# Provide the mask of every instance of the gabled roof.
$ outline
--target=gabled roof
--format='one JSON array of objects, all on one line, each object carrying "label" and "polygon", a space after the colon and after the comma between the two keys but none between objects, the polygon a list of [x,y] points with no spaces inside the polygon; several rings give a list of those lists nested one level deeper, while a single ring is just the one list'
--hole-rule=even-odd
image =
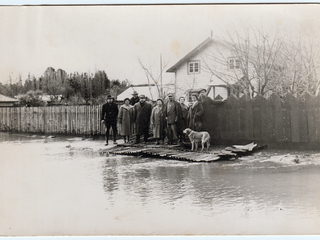
[{"label": "gabled roof", "polygon": [[175,72],[178,67],[186,61],[188,60],[198,53],[210,44],[214,43],[218,43],[223,45],[227,45],[227,43],[221,40],[210,38],[212,37],[208,37],[207,39],[200,44],[190,52],[182,58],[174,65],[165,72]]},{"label": "gabled roof", "polygon": [[199,52],[205,47],[213,42],[213,39],[209,37],[199,45],[186,55],[182,58],[174,65],[165,72],[175,72],[176,69],[183,63]]},{"label": "gabled roof", "polygon": [[0,94],[0,102],[18,102],[18,100],[14,98],[13,98]]}]

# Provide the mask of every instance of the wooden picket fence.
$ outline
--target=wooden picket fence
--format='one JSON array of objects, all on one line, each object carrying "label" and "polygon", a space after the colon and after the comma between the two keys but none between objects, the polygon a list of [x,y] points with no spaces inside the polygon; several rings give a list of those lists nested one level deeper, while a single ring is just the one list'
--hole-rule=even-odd
[{"label": "wooden picket fence", "polygon": [[101,114],[101,106],[98,105],[94,106],[58,106],[36,107],[8,107],[0,108],[0,131],[23,132],[33,133],[54,134],[94,135],[99,135],[104,132],[104,124],[101,124],[100,120]]},{"label": "wooden picket fence", "polygon": [[[252,99],[244,96],[239,99],[233,96],[229,97],[225,102],[220,102],[209,99],[204,104],[203,128],[209,132],[214,143],[229,141],[233,143],[247,142],[251,141],[272,143],[320,143],[320,96],[314,97],[306,95],[304,101],[299,101],[290,94],[286,95],[283,99],[274,94],[267,98],[259,96]],[[100,124],[101,105],[94,106],[58,106],[36,107],[8,107],[0,108],[0,131],[22,132],[52,134],[96,135],[102,135],[105,131],[104,124]]]},{"label": "wooden picket fence", "polygon": [[226,101],[219,104],[213,101],[204,103],[203,128],[210,132],[213,141],[217,142],[225,140],[229,140],[235,142],[258,141],[268,143],[320,143],[320,96],[314,97],[305,94],[305,101],[299,101],[293,96],[289,94],[282,99],[277,94],[272,94],[268,99],[258,96],[252,99],[244,96],[239,99],[234,96],[229,97]]}]

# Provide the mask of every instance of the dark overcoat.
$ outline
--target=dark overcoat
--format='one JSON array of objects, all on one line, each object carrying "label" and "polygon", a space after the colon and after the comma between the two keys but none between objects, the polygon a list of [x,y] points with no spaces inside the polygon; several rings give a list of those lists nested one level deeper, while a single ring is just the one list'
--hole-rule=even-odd
[{"label": "dark overcoat", "polygon": [[188,114],[189,110],[188,106],[184,104],[180,104],[181,108],[181,111],[182,115],[181,113],[180,129],[182,131],[188,127]]},{"label": "dark overcoat", "polygon": [[135,125],[135,134],[141,134],[141,135],[148,131],[150,123],[150,118],[152,110],[152,105],[146,102],[145,102],[142,104],[139,102],[134,105],[133,117]]},{"label": "dark overcoat", "polygon": [[201,118],[203,114],[203,107],[201,103],[197,101],[195,104],[196,105],[191,105],[189,109],[188,118],[188,127],[193,130],[196,131],[200,131],[202,127],[202,123]]},{"label": "dark overcoat", "polygon": [[105,120],[105,122],[116,123],[117,121],[118,112],[119,112],[117,104],[113,102],[109,103],[107,103],[102,106],[101,120]]}]

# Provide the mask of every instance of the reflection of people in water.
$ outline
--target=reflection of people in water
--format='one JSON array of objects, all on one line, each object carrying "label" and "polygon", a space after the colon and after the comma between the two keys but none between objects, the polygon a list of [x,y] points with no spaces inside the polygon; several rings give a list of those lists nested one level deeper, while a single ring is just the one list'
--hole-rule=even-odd
[{"label": "reflection of people in water", "polygon": [[106,160],[104,165],[103,172],[103,187],[106,192],[112,192],[118,189],[119,185],[119,177],[116,168],[118,164],[116,161],[110,161]]}]

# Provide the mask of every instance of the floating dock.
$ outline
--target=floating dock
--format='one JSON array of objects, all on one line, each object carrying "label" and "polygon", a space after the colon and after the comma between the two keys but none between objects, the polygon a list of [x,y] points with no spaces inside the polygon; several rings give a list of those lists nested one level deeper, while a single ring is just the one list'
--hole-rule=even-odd
[{"label": "floating dock", "polygon": [[233,145],[232,147],[228,147],[222,150],[214,152],[191,152],[190,150],[184,149],[179,145],[169,145],[165,146],[159,145],[132,144],[120,144],[116,147],[108,150],[108,154],[123,155],[127,155],[145,157],[152,157],[168,159],[177,160],[197,162],[211,162],[221,160],[232,160],[236,159],[240,156],[249,154],[253,152],[257,148],[257,144],[252,143],[245,145]]}]

